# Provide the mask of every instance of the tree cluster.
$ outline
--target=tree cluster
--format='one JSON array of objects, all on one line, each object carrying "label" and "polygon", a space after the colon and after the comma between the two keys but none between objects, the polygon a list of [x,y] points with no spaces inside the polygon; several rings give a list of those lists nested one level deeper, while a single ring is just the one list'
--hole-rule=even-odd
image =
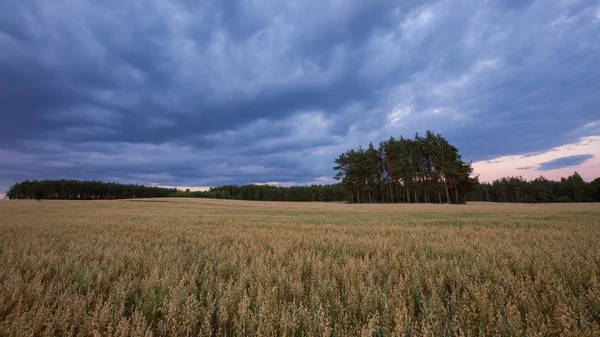
[{"label": "tree cluster", "polygon": [[464,201],[463,197],[477,182],[477,178],[470,178],[472,171],[471,164],[463,161],[457,149],[439,134],[427,131],[424,137],[417,134],[411,139],[401,137],[397,139],[392,137],[380,143],[376,149],[371,142],[366,150],[361,147],[341,153],[335,161],[336,179],[341,181],[347,192],[349,203],[395,203],[399,202],[412,203],[460,203]]},{"label": "tree cluster", "polygon": [[192,197],[201,198],[224,199],[249,200],[260,201],[320,201],[325,202],[345,200],[345,193],[343,188],[338,184],[322,185],[300,186],[285,187],[266,185],[245,185],[241,186],[233,185],[212,188],[207,191],[203,191],[191,192],[188,190],[184,192],[179,191],[170,195],[172,197]]},{"label": "tree cluster", "polygon": [[600,202],[600,177],[591,182],[586,183],[576,171],[574,174],[559,181],[548,180],[542,176],[538,178],[528,181],[521,177],[506,177],[496,180],[491,183],[482,183],[474,187],[471,192],[467,194],[466,199],[470,201],[481,201],[504,202],[527,203],[568,202]]},{"label": "tree cluster", "polygon": [[10,187],[6,194],[9,199],[55,199],[78,200],[113,199],[166,197],[171,193],[176,192],[176,189],[172,189],[129,184],[111,183],[96,181],[60,180],[45,180],[39,181],[36,180],[32,181],[25,181],[17,183]]}]

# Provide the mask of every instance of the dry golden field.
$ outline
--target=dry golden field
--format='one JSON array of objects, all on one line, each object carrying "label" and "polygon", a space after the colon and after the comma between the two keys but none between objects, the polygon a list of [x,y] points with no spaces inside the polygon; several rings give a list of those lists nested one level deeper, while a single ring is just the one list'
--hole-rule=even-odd
[{"label": "dry golden field", "polygon": [[308,203],[272,203],[186,199],[83,201],[0,201],[0,336],[86,335],[149,336],[181,335],[258,336],[363,336],[522,335],[556,336],[563,335],[600,336],[600,204],[540,205],[477,204],[463,206],[445,205],[359,205]]}]

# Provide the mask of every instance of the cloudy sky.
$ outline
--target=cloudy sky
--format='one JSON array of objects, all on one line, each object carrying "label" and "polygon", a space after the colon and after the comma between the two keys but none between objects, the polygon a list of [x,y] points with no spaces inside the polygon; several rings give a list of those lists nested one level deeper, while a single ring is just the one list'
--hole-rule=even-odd
[{"label": "cloudy sky", "polygon": [[0,2],[0,193],[17,180],[47,178],[72,178],[182,186],[202,186],[267,182],[290,183],[332,182],[334,157],[348,149],[400,135],[410,136],[428,129],[441,133],[460,149],[463,159],[472,160],[483,181],[506,175],[559,177],[577,170],[588,180],[600,175],[600,6],[597,1],[575,0],[421,1],[305,0],[301,1],[83,0],[6,0]]}]

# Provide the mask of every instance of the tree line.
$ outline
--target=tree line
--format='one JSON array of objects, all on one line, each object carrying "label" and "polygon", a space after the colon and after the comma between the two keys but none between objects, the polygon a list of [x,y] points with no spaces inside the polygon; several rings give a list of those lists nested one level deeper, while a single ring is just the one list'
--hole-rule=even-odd
[{"label": "tree line", "polygon": [[286,187],[266,185],[228,185],[197,192],[183,191],[172,188],[150,187],[140,185],[72,180],[28,180],[17,183],[10,187],[6,194],[9,199],[65,199],[72,200],[171,197],[184,197],[268,201],[346,201],[351,203],[462,203],[469,201],[513,202],[520,203],[565,202],[583,202],[600,201],[600,177],[587,184],[577,172],[559,181],[554,181],[541,177],[528,181],[521,177],[505,177],[489,183],[479,183],[478,177],[470,177],[473,171],[471,164],[463,161],[457,148],[448,142],[442,135],[427,131],[423,137],[416,133],[412,139],[401,137],[397,139],[393,137],[379,143],[377,149],[371,142],[366,149],[360,147],[343,152],[334,160],[337,184]]},{"label": "tree line", "polygon": [[477,185],[466,195],[466,200],[471,201],[510,202],[519,203],[536,203],[559,202],[600,202],[600,178],[597,178],[591,182],[586,183],[579,174],[576,172],[566,178],[562,178],[558,181],[549,180],[542,176],[538,178],[528,181],[522,177],[506,177],[495,180],[491,183],[481,183]]},{"label": "tree line", "polygon": [[170,194],[171,197],[190,197],[201,198],[224,199],[246,200],[259,201],[297,201],[301,202],[318,201],[325,202],[342,201],[346,200],[346,191],[340,184],[332,184],[330,185],[294,186],[288,187],[265,185],[230,185],[210,188],[208,191],[180,191]]},{"label": "tree line", "polygon": [[463,161],[456,147],[452,145],[443,137],[428,130],[424,136],[416,134],[413,139],[400,137],[399,139],[392,137],[382,142],[375,148],[371,142],[365,150],[361,147],[344,152],[335,159],[336,180],[340,180],[347,192],[348,202],[354,203],[464,203],[464,196],[478,182],[477,178],[470,177],[472,171],[471,164]]},{"label": "tree line", "polygon": [[17,183],[11,186],[6,193],[6,197],[10,199],[38,199],[36,200],[46,199],[83,200],[112,199],[139,198],[145,198],[166,197],[178,190],[174,189],[130,184],[110,183],[95,181],[90,181],[68,180],[41,180],[25,181]]}]

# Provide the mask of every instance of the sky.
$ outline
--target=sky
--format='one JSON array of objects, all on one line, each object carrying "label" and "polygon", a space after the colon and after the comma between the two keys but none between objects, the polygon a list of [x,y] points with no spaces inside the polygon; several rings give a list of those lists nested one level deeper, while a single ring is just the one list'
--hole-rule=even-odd
[{"label": "sky", "polygon": [[508,175],[555,178],[577,171],[588,181],[600,175],[600,6],[597,1],[574,0],[422,1],[354,0],[254,1],[128,0],[87,1],[83,0],[8,0],[0,2],[0,194],[15,182],[26,179],[67,178],[192,187],[255,183],[302,184],[333,182],[333,160],[343,151],[401,135],[410,137],[429,129],[446,137],[474,167],[482,182]]}]

